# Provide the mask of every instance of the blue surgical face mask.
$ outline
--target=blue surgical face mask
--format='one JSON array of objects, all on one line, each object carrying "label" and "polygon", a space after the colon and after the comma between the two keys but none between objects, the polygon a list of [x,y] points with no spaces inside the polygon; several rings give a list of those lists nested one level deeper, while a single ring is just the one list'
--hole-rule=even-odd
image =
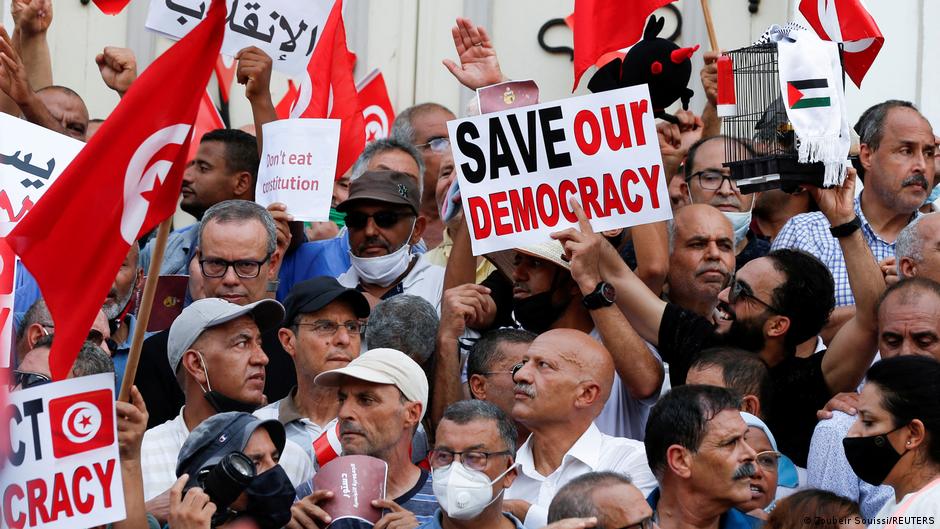
[{"label": "blue surgical face mask", "polygon": [[722,212],[729,221],[733,227],[735,244],[736,246],[738,244],[746,238],[752,219],[752,211],[750,210],[744,212]]},{"label": "blue surgical face mask", "polygon": [[923,205],[931,204],[940,199],[940,185],[935,185],[931,192],[925,201]]}]

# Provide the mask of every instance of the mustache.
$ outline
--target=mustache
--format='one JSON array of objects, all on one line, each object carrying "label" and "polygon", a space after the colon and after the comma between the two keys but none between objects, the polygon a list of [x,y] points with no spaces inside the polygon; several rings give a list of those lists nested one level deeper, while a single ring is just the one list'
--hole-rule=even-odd
[{"label": "mustache", "polygon": [[740,466],[735,472],[732,479],[737,480],[746,477],[753,477],[756,473],[756,466],[752,463],[748,462]]},{"label": "mustache", "polygon": [[514,289],[519,288],[517,289],[523,290],[527,293],[531,293],[531,291],[529,287],[525,284],[523,283],[515,282],[514,281],[513,286]]},{"label": "mustache", "polygon": [[390,247],[389,243],[380,237],[376,236],[371,236],[366,239],[359,245],[357,249],[358,253],[363,252],[366,248],[371,247],[379,247],[383,248],[388,252],[392,251]]},{"label": "mustache", "polygon": [[930,188],[929,184],[925,176],[921,173],[917,173],[905,178],[902,182],[902,187],[906,187],[911,185],[918,184],[922,185],[926,189]]},{"label": "mustache", "polygon": [[535,398],[537,393],[535,388],[532,384],[524,383],[516,383],[514,387],[514,391],[518,392],[523,393],[530,398]]},{"label": "mustache", "polygon": [[696,270],[696,275],[701,275],[708,272],[718,272],[726,276],[730,275],[730,271],[721,263],[710,263],[702,266]]},{"label": "mustache", "polygon": [[353,423],[349,421],[342,421],[340,424],[340,435],[343,435],[349,433],[365,435],[365,431]]}]

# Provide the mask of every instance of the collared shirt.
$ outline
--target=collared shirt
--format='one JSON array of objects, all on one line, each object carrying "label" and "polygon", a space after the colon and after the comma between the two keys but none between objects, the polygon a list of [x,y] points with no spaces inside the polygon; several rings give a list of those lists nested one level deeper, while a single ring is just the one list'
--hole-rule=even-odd
[{"label": "collared shirt", "polygon": [[613,471],[628,475],[644,495],[650,493],[656,485],[656,481],[648,465],[644,443],[635,440],[613,437],[604,434],[592,423],[576,442],[566,452],[559,467],[547,477],[537,471],[533,456],[531,445],[534,434],[530,436],[517,452],[518,476],[505,493],[505,499],[520,499],[532,504],[525,517],[524,526],[530,529],[539,529],[547,524],[548,507],[558,490],[574,478],[588,472],[603,471]]},{"label": "collared shirt", "polygon": [[[441,297],[443,292],[444,268],[433,264],[423,255],[419,255],[413,267],[402,280],[382,298],[386,299],[400,293],[413,295],[423,298],[435,307],[436,311],[440,314]],[[360,286],[360,280],[355,267],[351,267],[336,279],[343,286],[349,288],[356,288]]]},{"label": "collared shirt", "polygon": [[818,422],[813,435],[809,450],[807,467],[808,473],[808,486],[829,491],[859,503],[862,516],[866,519],[871,519],[890,501],[895,497],[893,487],[886,485],[874,486],[862,480],[854,473],[845,456],[843,441],[856,417],[834,410],[832,418]]},{"label": "collared shirt", "polygon": [[[176,471],[179,453],[190,432],[186,426],[182,407],[177,417],[145,432],[141,449],[141,469],[143,476],[144,496],[146,501],[158,496],[170,488],[177,479]],[[313,465],[301,448],[291,441],[287,440],[278,463],[285,471],[295,487],[309,479],[313,473]]]},{"label": "collared shirt", "polygon": [[294,400],[297,390],[296,386],[288,395],[280,400],[259,409],[252,413],[257,417],[265,420],[272,419],[277,420],[284,426],[287,438],[302,448],[310,460],[314,460],[313,442],[329,427],[334,427],[337,419],[333,419],[326,424],[322,426],[305,417],[296,406]]},{"label": "collared shirt", "polygon": [[[418,526],[418,529],[426,528],[427,529],[442,529],[442,519],[443,513],[441,509],[438,509],[434,514],[432,519]],[[503,512],[502,514],[513,523],[516,529],[524,529],[525,527],[520,521],[511,514],[507,512]]]},{"label": "collared shirt", "polygon": [[[834,279],[836,307],[854,305],[855,301],[848,278],[844,257],[838,240],[829,233],[830,224],[821,211],[796,215],[788,220],[772,243],[771,251],[785,248],[803,250],[818,258],[831,272]],[[881,261],[895,256],[895,242],[887,242],[876,233],[861,209],[861,195],[855,198],[854,210],[861,222],[861,232],[876,261]],[[915,212],[912,219],[921,214]]]},{"label": "collared shirt", "polygon": [[[166,245],[163,262],[160,269],[159,275],[189,275],[189,262],[196,247],[199,231],[198,222],[173,231],[169,234]],[[140,252],[139,265],[146,272],[149,268],[152,253],[156,238],[150,240]]]},{"label": "collared shirt", "polygon": [[[762,527],[764,522],[757,518],[746,514],[734,508],[732,508],[720,516],[719,520],[718,529],[756,529]],[[656,510],[660,499],[660,488],[656,487],[647,497],[647,502],[653,510],[655,519]]]},{"label": "collared shirt", "polygon": [[[448,230],[444,229],[442,243],[425,254],[430,263],[446,268],[453,246],[453,241],[449,235]],[[487,259],[480,259],[476,267],[475,274],[475,282],[478,284],[482,283],[489,275],[498,269]]]}]

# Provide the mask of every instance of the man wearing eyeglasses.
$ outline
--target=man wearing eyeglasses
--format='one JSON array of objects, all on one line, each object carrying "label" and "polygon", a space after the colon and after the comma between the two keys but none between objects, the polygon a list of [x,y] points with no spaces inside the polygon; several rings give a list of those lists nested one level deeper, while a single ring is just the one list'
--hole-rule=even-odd
[{"label": "man wearing eyeglasses", "polygon": [[742,194],[730,176],[730,169],[722,166],[726,160],[726,151],[732,148],[749,158],[755,154],[752,148],[748,145],[726,136],[719,135],[700,140],[691,146],[684,164],[685,174],[685,182],[680,185],[680,193],[688,195],[693,204],[708,204],[720,210],[731,223],[734,233],[735,252],[736,258],[735,268],[739,269],[748,262],[767,253],[771,247],[768,242],[756,237],[750,230],[752,212],[756,194]]},{"label": "man wearing eyeglasses", "polygon": [[428,226],[425,232],[425,237],[430,249],[436,246],[442,241],[444,226],[441,221],[435,195],[435,189],[440,169],[442,156],[450,150],[450,145],[446,122],[457,118],[452,112],[440,104],[429,102],[408,107],[397,115],[391,130],[391,136],[413,144],[420,152],[424,162],[423,187],[423,192],[420,202],[420,214],[428,219]]},{"label": "man wearing eyeglasses", "polygon": [[340,406],[335,388],[315,385],[314,380],[320,373],[343,367],[359,356],[361,340],[370,308],[364,296],[356,290],[342,287],[333,277],[319,276],[296,284],[285,301],[285,319],[277,334],[284,349],[292,358],[297,372],[297,384],[286,397],[254,412],[258,418],[279,420],[285,427],[288,438],[303,447],[312,461],[314,457],[313,442],[334,425]]},{"label": "man wearing eyeglasses", "polygon": [[465,528],[524,529],[522,523],[510,513],[503,511],[503,494],[516,477],[515,451],[516,431],[512,419],[493,404],[478,400],[457,401],[447,408],[437,428],[435,444],[429,458],[433,480],[433,489],[440,505],[432,520],[419,527],[428,529]]},{"label": "man wearing eyeglasses", "polygon": [[422,255],[414,255],[410,250],[421,238],[427,223],[427,219],[420,214],[420,196],[415,179],[409,174],[393,171],[368,171],[351,183],[349,197],[336,208],[347,215],[345,220],[349,236],[351,268],[337,278],[340,284],[364,292],[371,303],[403,293],[411,294],[425,299],[439,311],[443,284],[444,268],[432,264]]}]

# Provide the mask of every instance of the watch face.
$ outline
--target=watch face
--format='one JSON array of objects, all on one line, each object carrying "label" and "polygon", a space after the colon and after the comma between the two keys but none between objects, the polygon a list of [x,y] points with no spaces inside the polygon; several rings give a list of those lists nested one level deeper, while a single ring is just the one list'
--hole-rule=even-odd
[{"label": "watch face", "polygon": [[615,299],[616,292],[614,288],[611,284],[605,282],[600,290],[600,294],[608,301],[613,302]]}]

